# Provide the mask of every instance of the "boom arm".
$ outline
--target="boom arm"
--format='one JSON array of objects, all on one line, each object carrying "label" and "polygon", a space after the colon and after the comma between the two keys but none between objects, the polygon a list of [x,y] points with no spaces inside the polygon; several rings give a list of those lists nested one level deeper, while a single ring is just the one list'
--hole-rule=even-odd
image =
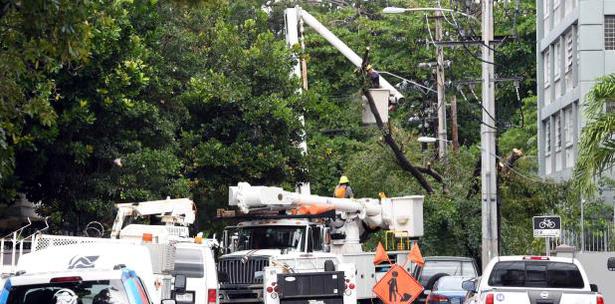
[{"label": "boom arm", "polygon": [[424,196],[412,196],[378,199],[367,198],[355,199],[346,199],[303,194],[286,191],[279,187],[253,186],[247,183],[240,183],[236,186],[230,187],[229,192],[229,205],[239,207],[242,212],[247,213],[259,210],[292,210],[302,206],[308,206],[329,207],[342,215],[347,219],[355,217],[366,224],[371,228],[381,228],[394,231],[409,237],[418,237],[423,235],[423,217],[422,210]]},{"label": "boom arm", "polygon": [[[324,38],[334,47],[338,50],[352,63],[357,67],[361,67],[363,62],[362,58],[358,55],[314,17],[306,11],[298,6],[294,8],[289,8],[285,10],[286,40],[291,46],[298,42],[298,31],[297,31],[299,19],[312,28],[320,35]],[[381,75],[379,81],[383,88],[388,89],[396,102],[404,98],[402,94],[384,78]],[[295,69],[298,76],[299,74],[299,68],[298,65]]]},{"label": "boom arm", "polygon": [[130,203],[116,204],[117,214],[112,227],[111,238],[119,238],[120,232],[123,227],[124,223],[127,218],[135,218],[141,216],[157,215],[161,217],[163,222],[168,225],[172,225],[176,224],[184,226],[188,226],[194,223],[196,214],[195,205],[191,199],[184,198],[178,199],[170,199],[154,201],[149,201],[137,203]]}]

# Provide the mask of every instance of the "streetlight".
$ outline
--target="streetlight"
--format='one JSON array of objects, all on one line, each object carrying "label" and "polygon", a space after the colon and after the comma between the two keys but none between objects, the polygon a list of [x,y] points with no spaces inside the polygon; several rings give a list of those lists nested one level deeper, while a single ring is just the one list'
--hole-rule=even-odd
[{"label": "streetlight", "polygon": [[385,7],[382,12],[385,14],[398,14],[415,11],[431,11],[450,12],[462,15],[471,19],[478,20],[474,16],[466,14],[462,12],[451,9],[443,8],[410,8],[390,7]]},{"label": "streetlight", "polygon": [[421,143],[434,143],[438,141],[446,143],[451,143],[451,141],[449,140],[432,137],[422,136],[417,138],[417,141]]}]

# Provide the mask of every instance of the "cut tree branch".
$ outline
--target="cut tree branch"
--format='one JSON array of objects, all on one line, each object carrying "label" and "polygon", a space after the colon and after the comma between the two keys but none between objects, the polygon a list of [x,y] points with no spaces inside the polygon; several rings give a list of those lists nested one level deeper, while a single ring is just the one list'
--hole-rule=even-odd
[{"label": "cut tree branch", "polygon": [[373,114],[376,121],[377,126],[381,131],[383,135],[385,141],[389,146],[393,152],[401,168],[410,173],[429,194],[432,194],[434,192],[432,187],[417,168],[418,167],[413,166],[403,153],[395,141],[391,134],[385,126],[378,112],[373,98],[370,91],[364,87],[362,90],[363,95],[367,98],[370,109]]}]

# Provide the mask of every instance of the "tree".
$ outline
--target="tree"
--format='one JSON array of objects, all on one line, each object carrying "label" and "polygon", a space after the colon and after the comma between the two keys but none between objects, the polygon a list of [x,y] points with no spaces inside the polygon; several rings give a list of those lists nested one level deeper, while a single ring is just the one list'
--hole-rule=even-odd
[{"label": "tree", "polygon": [[615,113],[609,111],[605,111],[615,99],[615,74],[611,74],[600,79],[590,91],[587,95],[585,113],[587,121],[585,126],[582,130],[580,137],[578,157],[574,171],[574,189],[578,192],[581,197],[591,197],[595,195],[597,190],[595,179],[601,178],[604,172],[610,170],[615,162],[615,141],[612,136],[615,131]]}]

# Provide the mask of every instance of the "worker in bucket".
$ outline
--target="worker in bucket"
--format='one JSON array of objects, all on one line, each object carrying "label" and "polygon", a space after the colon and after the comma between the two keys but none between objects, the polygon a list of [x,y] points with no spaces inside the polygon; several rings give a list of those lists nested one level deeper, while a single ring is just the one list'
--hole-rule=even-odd
[{"label": "worker in bucket", "polygon": [[339,182],[334,191],[334,196],[337,198],[352,198],[354,197],[352,189],[349,184],[349,180],[347,176],[343,175],[345,176],[341,176]]},{"label": "worker in bucket", "polygon": [[371,65],[367,65],[366,70],[367,74],[369,77],[371,81],[371,87],[374,88],[380,88],[380,82],[379,80],[380,76],[378,72],[376,72]]}]

